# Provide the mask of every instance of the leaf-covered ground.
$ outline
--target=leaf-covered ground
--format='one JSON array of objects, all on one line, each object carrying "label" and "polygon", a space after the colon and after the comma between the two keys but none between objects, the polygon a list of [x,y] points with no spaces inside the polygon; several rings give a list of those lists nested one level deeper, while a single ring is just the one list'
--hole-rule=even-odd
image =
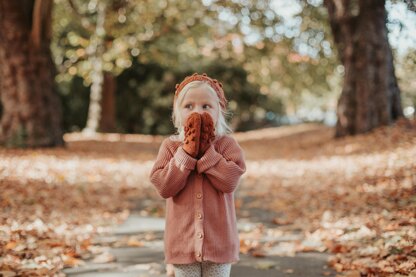
[{"label": "leaf-covered ground", "polygon": [[[393,126],[380,128],[370,133],[353,137],[333,139],[333,128],[310,124],[261,130],[233,134],[246,153],[247,169],[236,194],[238,217],[243,220],[262,223],[240,234],[241,251],[260,258],[269,255],[293,255],[297,252],[319,251],[333,254],[328,262],[340,275],[355,276],[416,275],[416,123],[401,122]],[[158,136],[104,134],[88,138],[79,134],[68,134],[64,137],[68,144],[66,148],[13,150],[0,148],[0,276],[64,276],[61,268],[79,265],[98,251],[93,238],[98,234],[108,231],[109,226],[122,222],[128,216],[131,205],[140,205],[146,215],[163,216],[163,203],[147,179],[162,137]]]},{"label": "leaf-covered ground", "polygon": [[[300,231],[303,237],[295,243],[275,243],[266,240],[264,244],[255,243],[256,247],[251,250],[257,255],[265,255],[276,252],[289,255],[302,251],[325,251],[333,254],[328,263],[338,272],[348,272],[349,276],[383,276],[416,274],[416,129],[401,121],[398,126],[381,128],[369,134],[339,139],[332,139],[333,130],[314,129],[304,130],[277,138],[278,130],[265,130],[261,140],[245,139],[241,136],[241,144],[247,151],[247,157],[250,161],[247,175],[240,196],[250,195],[251,202],[242,204],[248,209],[247,205],[258,210],[273,210],[276,216],[272,220],[278,227],[264,228],[259,232],[265,235],[278,237]],[[261,145],[261,150],[255,151]]]}]

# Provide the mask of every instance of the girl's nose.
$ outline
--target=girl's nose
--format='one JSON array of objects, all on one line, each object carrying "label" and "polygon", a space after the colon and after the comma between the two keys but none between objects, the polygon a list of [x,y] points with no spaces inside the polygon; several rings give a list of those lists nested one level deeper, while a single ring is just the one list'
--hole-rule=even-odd
[{"label": "girl's nose", "polygon": [[195,112],[202,114],[203,112],[203,111],[202,107],[197,106],[195,109]]}]

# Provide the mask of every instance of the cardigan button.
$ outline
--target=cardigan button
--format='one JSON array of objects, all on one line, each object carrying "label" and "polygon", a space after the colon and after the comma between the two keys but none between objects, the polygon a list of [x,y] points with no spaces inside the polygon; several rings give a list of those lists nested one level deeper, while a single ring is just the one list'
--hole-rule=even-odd
[{"label": "cardigan button", "polygon": [[202,215],[199,211],[197,214],[197,218],[200,219],[202,219]]},{"label": "cardigan button", "polygon": [[201,257],[202,256],[201,252],[198,252],[197,255],[197,257]]},{"label": "cardigan button", "polygon": [[202,194],[201,193],[197,193],[196,196],[199,200],[200,199],[202,198]]},{"label": "cardigan button", "polygon": [[200,232],[197,233],[198,238],[202,239],[203,238],[203,234]]}]

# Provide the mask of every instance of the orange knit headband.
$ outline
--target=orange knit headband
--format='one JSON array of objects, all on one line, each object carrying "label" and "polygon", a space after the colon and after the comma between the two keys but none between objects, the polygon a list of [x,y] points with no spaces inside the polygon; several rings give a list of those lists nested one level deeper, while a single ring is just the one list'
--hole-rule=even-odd
[{"label": "orange knit headband", "polygon": [[224,108],[225,110],[228,101],[226,100],[224,92],[221,83],[215,79],[209,78],[205,72],[201,76],[197,73],[192,74],[194,75],[188,76],[179,84],[176,84],[175,88],[176,88],[175,92],[174,101],[175,101],[178,95],[187,84],[194,81],[204,81],[208,83],[216,92],[218,97],[220,100],[220,104],[223,110]]}]

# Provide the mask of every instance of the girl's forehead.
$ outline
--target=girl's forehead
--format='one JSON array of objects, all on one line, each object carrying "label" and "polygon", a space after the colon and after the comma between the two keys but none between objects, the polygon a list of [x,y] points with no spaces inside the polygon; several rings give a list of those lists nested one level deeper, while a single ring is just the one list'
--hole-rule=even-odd
[{"label": "girl's forehead", "polygon": [[188,91],[184,97],[184,101],[195,101],[199,100],[200,101],[204,100],[209,101],[215,101],[216,96],[210,91],[208,89],[201,87],[197,88],[193,88]]}]

